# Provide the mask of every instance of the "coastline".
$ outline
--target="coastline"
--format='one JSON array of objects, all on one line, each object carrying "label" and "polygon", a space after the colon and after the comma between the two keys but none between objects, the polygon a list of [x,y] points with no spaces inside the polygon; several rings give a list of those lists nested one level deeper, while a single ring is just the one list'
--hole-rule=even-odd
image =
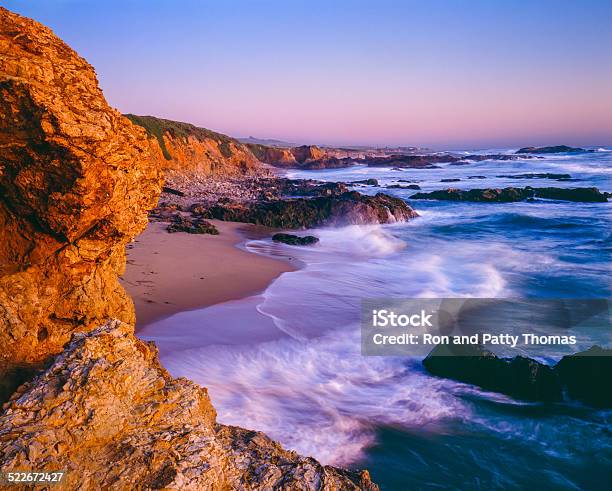
[{"label": "coastline", "polygon": [[211,220],[219,231],[219,236],[166,232],[167,223],[151,222],[146,229],[127,249],[127,262],[125,272],[120,278],[121,283],[132,298],[136,309],[136,332],[154,322],[178,313],[240,299],[260,293],[275,279],[283,273],[298,269],[298,264],[292,264],[291,258],[277,259],[253,253],[238,246],[247,239],[268,235],[262,228],[249,224]]}]

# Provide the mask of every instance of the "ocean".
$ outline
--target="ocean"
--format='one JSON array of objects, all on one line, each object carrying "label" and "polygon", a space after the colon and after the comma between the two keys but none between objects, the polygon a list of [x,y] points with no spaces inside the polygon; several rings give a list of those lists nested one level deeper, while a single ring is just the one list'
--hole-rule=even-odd
[{"label": "ocean", "polygon": [[[598,148],[592,153],[547,155],[542,159],[476,162],[465,165],[441,164],[439,169],[395,169],[360,166],[333,170],[289,172],[289,177],[347,182],[376,177],[381,187],[358,187],[364,193],[384,192],[405,199],[421,216],[400,224],[315,229],[308,232],[321,238],[315,246],[295,247],[274,243],[269,239],[249,240],[243,247],[258,254],[293,258],[304,266],[299,270],[283,274],[258,296],[173,316],[145,327],[140,336],[158,342],[162,362],[174,376],[185,376],[208,388],[220,422],[260,430],[289,448],[328,464],[367,469],[384,490],[429,489],[609,489],[612,472],[612,411],[597,410],[575,403],[544,404],[528,403],[427,374],[418,359],[403,357],[366,357],[361,355],[359,317],[363,297],[610,298],[611,233],[612,203],[582,203],[542,200],[514,203],[479,203],[409,200],[415,190],[383,188],[400,180],[418,184],[424,192],[453,187],[462,189],[516,186],[594,187],[612,192],[612,148]],[[568,173],[575,181],[504,177],[528,173]],[[550,363],[572,351],[590,347],[588,336],[579,345],[550,351]],[[256,332],[264,323],[268,334],[257,342]],[[228,336],[204,336],[203,331],[229,332]],[[481,153],[512,152],[494,148]],[[461,179],[456,182],[439,182],[451,178]]]}]

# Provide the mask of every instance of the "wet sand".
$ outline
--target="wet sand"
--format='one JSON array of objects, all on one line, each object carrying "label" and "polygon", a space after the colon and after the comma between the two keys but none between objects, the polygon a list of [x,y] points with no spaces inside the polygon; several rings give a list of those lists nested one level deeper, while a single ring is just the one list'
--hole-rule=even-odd
[{"label": "wet sand", "polygon": [[168,234],[165,230],[167,223],[150,223],[144,233],[137,237],[136,241],[128,246],[126,270],[120,281],[134,301],[137,321],[137,330],[153,322],[180,312],[206,307],[223,302],[239,299],[260,293],[280,274],[297,269],[288,261],[274,259],[248,252],[236,246],[247,238],[261,235],[261,231],[251,225],[211,220],[219,228],[220,236],[181,233]]}]

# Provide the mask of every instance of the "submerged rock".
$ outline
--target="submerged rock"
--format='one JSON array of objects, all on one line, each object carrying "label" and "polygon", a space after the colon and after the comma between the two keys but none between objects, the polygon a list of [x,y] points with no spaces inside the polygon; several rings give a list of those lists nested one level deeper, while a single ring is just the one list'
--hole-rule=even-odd
[{"label": "submerged rock", "polygon": [[594,346],[585,351],[563,357],[555,366],[555,370],[558,374],[561,382],[565,387],[570,398],[581,401],[592,406],[606,408],[612,408],[612,392],[610,385],[612,374],[612,349],[605,349],[598,346]]},{"label": "submerged rock", "polygon": [[258,224],[274,228],[283,228],[287,229],[308,228],[324,225],[379,224],[405,221],[419,215],[402,200],[380,193],[369,197],[352,190],[337,196],[289,199],[249,203],[227,203],[210,206],[197,204],[192,207],[192,213],[199,213],[205,218],[209,218]]},{"label": "submerged rock", "polygon": [[562,400],[562,394],[561,385],[555,372],[552,368],[529,358],[518,356],[511,359],[499,358],[491,352],[478,345],[437,345],[422,362],[426,370],[431,374],[479,386],[483,389],[502,393],[518,399],[533,401],[553,402]]},{"label": "submerged rock", "polygon": [[607,198],[606,194],[593,187],[589,188],[534,188],[530,187],[520,188],[507,187],[509,188],[497,189],[494,188],[463,190],[452,188],[425,193],[418,193],[410,196],[410,199],[427,199],[457,201],[492,202],[514,202],[526,200],[532,198],[539,198],[580,202],[606,202]]},{"label": "submerged rock", "polygon": [[440,182],[458,182],[462,180],[459,178],[444,178],[446,179],[441,179]]},{"label": "submerged rock", "polygon": [[296,245],[300,246],[307,245],[311,245],[319,242],[319,238],[315,236],[307,235],[309,236],[299,236],[291,234],[281,233],[277,233],[272,236],[272,241],[280,242],[291,245]]},{"label": "submerged rock", "polygon": [[371,482],[368,471],[354,472],[322,465],[313,459],[286,450],[262,433],[216,423],[216,413],[205,389],[184,378],[175,379],[160,365],[154,344],[143,342],[134,336],[133,328],[117,321],[110,321],[105,326],[87,333],[75,333],[65,351],[56,357],[50,366],[31,381],[21,386],[6,405],[0,417],[0,468],[5,469],[65,470],[62,489],[239,489],[361,490],[373,491],[379,488]]}]

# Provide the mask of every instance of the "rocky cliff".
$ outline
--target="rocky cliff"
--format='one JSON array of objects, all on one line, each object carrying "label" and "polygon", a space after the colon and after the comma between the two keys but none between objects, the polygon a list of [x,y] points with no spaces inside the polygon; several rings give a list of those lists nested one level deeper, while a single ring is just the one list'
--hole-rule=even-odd
[{"label": "rocky cliff", "polygon": [[173,379],[159,363],[154,345],[140,341],[133,335],[134,306],[116,280],[125,265],[125,245],[147,225],[147,211],[155,205],[162,185],[158,149],[144,131],[108,106],[99,88],[93,68],[44,26],[0,8],[0,377],[3,399],[10,397],[0,412],[0,470],[67,471],[58,489],[292,489],[315,490],[376,489],[366,472],[354,473],[328,467],[284,449],[261,433],[217,424],[215,412],[204,389],[184,379]]},{"label": "rocky cliff", "polygon": [[177,172],[185,174],[193,173],[207,175],[236,175],[254,172],[260,168],[260,163],[247,146],[228,136],[186,123],[173,121],[149,116],[139,116],[131,114],[126,114],[127,118],[145,129],[155,150],[161,169],[166,172]]},{"label": "rocky cliff", "polygon": [[313,161],[319,161],[331,157],[325,150],[313,145],[306,145],[288,148],[267,146],[259,144],[248,144],[247,146],[260,161],[279,167],[298,167],[302,164]]},{"label": "rocky cliff", "polygon": [[115,317],[131,324],[134,320],[133,304],[117,281],[117,276],[123,270],[125,245],[147,225],[146,211],[155,205],[161,185],[157,164],[143,129],[135,126],[107,104],[98,85],[94,69],[46,28],[33,21],[0,9],[0,374],[5,390],[25,375],[30,367],[39,366],[49,355],[59,352],[75,329],[87,330]]}]

